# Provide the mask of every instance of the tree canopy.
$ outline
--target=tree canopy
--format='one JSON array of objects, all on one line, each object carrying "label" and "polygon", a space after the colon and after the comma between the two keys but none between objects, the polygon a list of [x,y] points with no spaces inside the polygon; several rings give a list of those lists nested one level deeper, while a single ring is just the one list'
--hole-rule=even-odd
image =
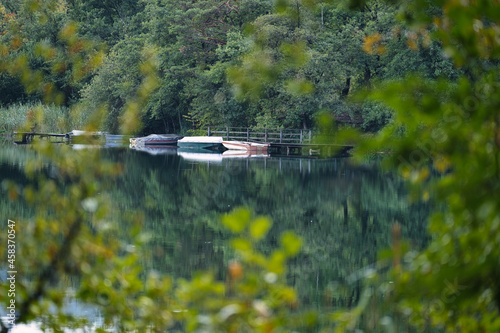
[{"label": "tree canopy", "polygon": [[[86,1],[73,1],[53,1],[35,21],[29,10],[36,8],[35,2],[26,1],[22,4],[7,2],[2,6],[2,25],[17,24],[17,34],[4,33],[3,40],[23,40],[21,51],[26,51],[31,68],[45,74],[50,83],[67,97],[61,102],[68,106],[83,101],[89,114],[104,105],[110,106],[101,128],[115,133],[119,130],[118,117],[122,115],[124,102],[138,87],[141,47],[154,50],[159,72],[158,88],[141,111],[145,132],[184,132],[217,125],[230,126],[300,128],[313,128],[318,111],[328,111],[335,115],[338,121],[370,131],[377,131],[391,120],[390,109],[371,103],[346,103],[346,98],[382,79],[402,79],[408,73],[417,72],[430,79],[441,77],[455,80],[458,74],[451,61],[443,55],[441,44],[429,38],[427,30],[420,30],[425,47],[413,47],[418,34],[396,18],[402,5],[372,0],[357,11],[350,11],[344,3],[324,2],[313,3],[297,1],[276,5],[270,0],[172,2],[168,0]],[[44,44],[57,41],[59,30],[71,22],[77,23],[80,36],[107,44],[104,67],[88,75],[76,84],[60,64],[64,53],[48,57],[39,53]],[[40,92],[24,91],[17,75],[5,73],[1,93],[3,106],[23,101],[42,99]]]},{"label": "tree canopy", "polygon": [[[500,89],[498,67],[500,51],[500,6],[498,1],[417,0],[388,3],[379,0],[342,3],[307,1],[219,1],[173,2],[169,0],[91,1],[0,1],[1,105],[31,100],[70,107],[67,117],[83,111],[90,121],[86,129],[130,133],[155,129],[179,132],[214,124],[254,126],[311,127],[319,111],[365,131],[378,131],[374,136],[344,131],[339,136],[355,142],[359,154],[387,152],[387,165],[397,169],[412,187],[414,199],[433,200],[441,207],[429,220],[430,244],[423,252],[410,251],[401,242],[398,224],[393,227],[392,253],[379,260],[392,268],[387,276],[382,269],[368,272],[366,292],[356,307],[332,315],[332,326],[339,331],[355,331],[372,295],[391,300],[394,305],[379,323],[390,328],[399,317],[422,330],[438,329],[453,332],[497,332],[500,326],[499,248],[500,236]],[[9,200],[23,200],[36,208],[20,239],[25,270],[35,278],[19,282],[16,297],[20,323],[44,314],[48,316],[47,326],[54,329],[81,323],[63,313],[59,276],[79,277],[78,298],[103,307],[106,324],[119,317],[118,330],[149,329],[163,331],[181,320],[189,331],[207,326],[215,330],[269,330],[288,328],[290,313],[297,307],[296,294],[285,282],[286,260],[297,256],[302,241],[286,231],[270,253],[261,253],[249,240],[260,241],[272,226],[270,220],[241,208],[223,217],[223,224],[236,235],[231,244],[242,260],[230,265],[227,285],[206,274],[176,283],[153,272],[142,277],[137,264],[145,239],[141,231],[141,213],[121,217],[133,226],[126,242],[113,238],[117,229],[102,191],[122,168],[101,162],[98,150],[78,154],[43,143],[35,146],[36,157],[25,166],[25,176],[1,183]],[[28,120],[28,128],[44,119],[44,108],[35,109]],[[265,285],[256,283],[260,272],[267,272]],[[200,313],[220,320],[207,322]],[[12,301],[2,292],[2,305]],[[153,309],[166,309],[158,315]],[[0,235],[5,242],[9,233]]]}]

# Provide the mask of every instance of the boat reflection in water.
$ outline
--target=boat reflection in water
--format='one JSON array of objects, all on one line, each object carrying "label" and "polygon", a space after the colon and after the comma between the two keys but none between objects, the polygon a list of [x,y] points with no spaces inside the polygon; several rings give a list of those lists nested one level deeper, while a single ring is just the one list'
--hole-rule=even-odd
[{"label": "boat reflection in water", "polygon": [[215,151],[204,149],[179,148],[177,148],[177,155],[186,161],[199,162],[222,163],[222,153]]},{"label": "boat reflection in water", "polygon": [[152,155],[177,155],[177,147],[175,146],[158,146],[154,147],[140,146],[133,146],[132,143],[129,147],[133,150],[143,152]]},{"label": "boat reflection in water", "polygon": [[260,151],[227,150],[222,153],[218,151],[203,149],[179,148],[173,146],[147,147],[129,146],[133,150],[143,152],[152,155],[176,155],[187,161],[206,162],[222,162],[223,159],[238,158],[267,158],[271,156],[268,153]]},{"label": "boat reflection in water", "polygon": [[208,149],[216,150],[221,148],[223,139],[222,137],[208,136],[188,136],[190,137],[185,137],[179,140],[177,144],[179,148]]},{"label": "boat reflection in water", "polygon": [[257,150],[228,150],[222,153],[222,158],[267,158],[271,156],[265,151]]}]

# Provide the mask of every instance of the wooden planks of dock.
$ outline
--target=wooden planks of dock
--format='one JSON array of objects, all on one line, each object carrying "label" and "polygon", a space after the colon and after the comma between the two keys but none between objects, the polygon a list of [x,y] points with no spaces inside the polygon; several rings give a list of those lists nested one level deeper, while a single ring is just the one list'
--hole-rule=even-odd
[{"label": "wooden planks of dock", "polygon": [[23,144],[27,144],[32,142],[35,137],[46,138],[53,139],[51,138],[56,138],[60,140],[61,142],[68,137],[67,136],[66,134],[54,133],[49,133],[27,132],[14,132],[13,134],[14,138],[19,137],[20,135],[21,140],[15,140],[16,143]]},{"label": "wooden planks of dock", "polygon": [[313,143],[313,137],[312,130],[296,129],[254,129],[239,127],[207,127],[207,136],[214,135],[221,136],[226,140],[239,140],[253,142],[270,143],[269,153],[278,156],[304,155],[311,156],[347,156],[353,147],[349,145],[329,144],[321,144]]},{"label": "wooden planks of dock", "polygon": [[254,142],[278,143],[301,144],[310,143],[312,139],[312,130],[296,129],[271,129],[267,128],[257,129],[253,129],[242,127],[207,127],[207,136],[222,136],[226,140],[232,140]]}]

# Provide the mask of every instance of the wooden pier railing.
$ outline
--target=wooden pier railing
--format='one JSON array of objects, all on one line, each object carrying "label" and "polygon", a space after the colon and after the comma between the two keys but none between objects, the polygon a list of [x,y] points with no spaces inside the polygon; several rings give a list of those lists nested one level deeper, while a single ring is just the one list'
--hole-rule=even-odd
[{"label": "wooden pier railing", "polygon": [[290,129],[272,129],[268,128],[260,129],[253,129],[241,127],[208,127],[207,132],[207,136],[221,136],[226,140],[239,140],[255,142],[262,142],[287,144],[306,144],[311,143],[312,134],[312,130]]},{"label": "wooden pier railing", "polygon": [[261,129],[254,129],[239,127],[207,127],[207,136],[221,136],[225,140],[237,140],[255,142],[263,142],[270,143],[268,150],[270,154],[287,156],[294,155],[307,155],[311,156],[315,155],[336,156],[347,156],[353,147],[352,145],[338,144],[333,142],[329,144],[325,143],[321,144],[312,142],[312,130],[288,129],[271,129],[267,128]]}]

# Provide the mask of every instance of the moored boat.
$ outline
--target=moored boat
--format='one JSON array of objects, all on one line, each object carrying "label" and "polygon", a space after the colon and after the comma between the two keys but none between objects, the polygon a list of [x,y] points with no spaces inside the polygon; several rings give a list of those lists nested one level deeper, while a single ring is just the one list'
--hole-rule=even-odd
[{"label": "moored boat", "polygon": [[177,145],[181,148],[212,149],[218,149],[222,144],[223,138],[215,136],[189,136],[183,138],[179,140]]},{"label": "moored boat", "polygon": [[130,143],[131,147],[148,147],[169,146],[176,146],[179,140],[184,137],[176,134],[152,134],[144,137],[130,138]]},{"label": "moored boat", "polygon": [[249,151],[260,150],[258,151],[267,150],[271,144],[267,143],[245,142],[243,141],[223,141],[222,143],[224,147],[230,150],[244,150]]}]

